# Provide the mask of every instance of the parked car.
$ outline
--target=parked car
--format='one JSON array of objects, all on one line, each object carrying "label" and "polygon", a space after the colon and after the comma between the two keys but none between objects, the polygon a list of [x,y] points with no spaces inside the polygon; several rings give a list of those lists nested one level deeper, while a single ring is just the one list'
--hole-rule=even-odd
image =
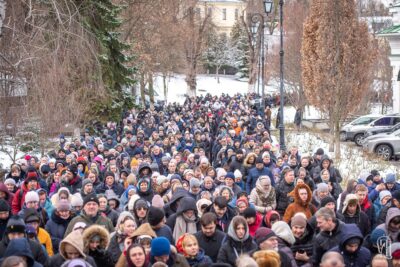
[{"label": "parked car", "polygon": [[400,123],[398,123],[392,127],[388,128],[384,128],[372,127],[372,128],[365,131],[364,136],[364,141],[365,139],[365,138],[379,134],[389,134],[394,132],[400,129]]},{"label": "parked car", "polygon": [[354,141],[355,136],[360,133],[364,133],[365,129],[361,129],[364,127],[377,119],[381,117],[381,115],[373,114],[369,115],[366,115],[359,117],[342,127],[341,131],[340,132],[340,139],[343,141],[347,141],[349,140]]},{"label": "parked car", "polygon": [[381,134],[373,136],[368,137],[363,144],[363,150],[369,153],[374,153],[386,160],[390,160],[394,156],[400,155],[400,129],[390,134]]}]

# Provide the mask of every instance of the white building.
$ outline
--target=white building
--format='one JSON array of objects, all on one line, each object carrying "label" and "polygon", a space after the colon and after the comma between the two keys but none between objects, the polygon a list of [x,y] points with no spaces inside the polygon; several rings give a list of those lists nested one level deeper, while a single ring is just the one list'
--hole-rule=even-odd
[{"label": "white building", "polygon": [[391,65],[393,68],[392,84],[393,88],[393,112],[400,113],[400,0],[396,0],[389,8],[390,13],[393,15],[393,26],[385,29],[379,32],[379,36],[385,37],[389,42],[391,49],[391,54],[389,58],[391,62]]}]

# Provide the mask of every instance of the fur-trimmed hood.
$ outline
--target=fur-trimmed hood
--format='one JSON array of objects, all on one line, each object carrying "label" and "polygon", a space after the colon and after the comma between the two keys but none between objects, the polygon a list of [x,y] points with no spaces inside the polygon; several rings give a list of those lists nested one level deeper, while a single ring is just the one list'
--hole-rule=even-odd
[{"label": "fur-trimmed hood", "polygon": [[136,239],[135,238],[143,235],[147,235],[153,237],[151,238],[156,238],[157,236],[157,235],[151,227],[149,223],[144,223],[138,227],[133,233],[132,235],[132,239]]},{"label": "fur-trimmed hood", "polygon": [[100,238],[100,245],[99,245],[101,249],[105,249],[109,246],[110,236],[108,232],[103,226],[97,225],[91,225],[86,229],[84,230],[82,238],[83,238],[85,252],[88,252],[89,244],[89,243],[93,236],[98,235]]}]

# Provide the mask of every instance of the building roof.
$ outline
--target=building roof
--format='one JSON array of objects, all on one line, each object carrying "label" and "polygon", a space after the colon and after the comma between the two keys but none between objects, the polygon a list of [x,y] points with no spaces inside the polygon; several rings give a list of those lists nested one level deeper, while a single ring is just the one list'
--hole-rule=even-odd
[{"label": "building roof", "polygon": [[394,25],[388,28],[382,30],[377,34],[381,35],[394,34],[399,34],[400,32],[400,25],[398,24],[396,25]]}]

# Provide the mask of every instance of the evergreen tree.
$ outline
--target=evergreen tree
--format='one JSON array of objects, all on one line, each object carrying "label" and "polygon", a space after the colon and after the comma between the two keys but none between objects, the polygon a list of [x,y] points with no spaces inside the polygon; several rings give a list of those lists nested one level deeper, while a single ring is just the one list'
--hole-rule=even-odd
[{"label": "evergreen tree", "polygon": [[249,64],[250,60],[249,59],[250,55],[248,39],[244,25],[238,20],[234,26],[232,30],[231,35],[232,45],[234,53],[234,65],[239,71],[239,78],[249,78]]},{"label": "evergreen tree", "polygon": [[133,60],[132,56],[125,54],[130,47],[129,45],[121,41],[121,33],[118,31],[122,23],[118,17],[120,13],[122,6],[113,3],[112,0],[92,0],[87,2],[88,21],[87,26],[96,36],[99,43],[99,60],[102,66],[102,78],[104,85],[108,91],[108,95],[102,98],[95,104],[93,111],[101,120],[116,120],[125,109],[129,109],[133,106],[134,100],[126,88],[134,84],[132,76],[135,72],[135,68],[126,65]]}]

